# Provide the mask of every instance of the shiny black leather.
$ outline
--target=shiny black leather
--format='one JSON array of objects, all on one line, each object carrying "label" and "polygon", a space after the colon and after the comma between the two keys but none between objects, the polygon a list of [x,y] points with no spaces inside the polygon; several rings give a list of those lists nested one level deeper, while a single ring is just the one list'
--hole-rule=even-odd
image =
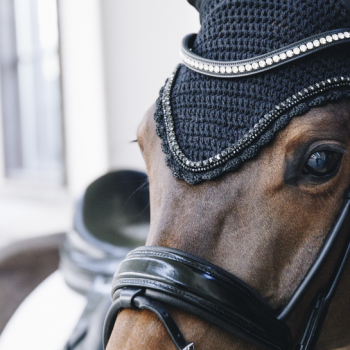
[{"label": "shiny black leather", "polygon": [[137,309],[146,309],[156,314],[164,325],[171,337],[178,350],[182,350],[186,348],[191,349],[190,344],[187,342],[168,311],[163,305],[149,298],[144,296],[144,290],[140,288],[127,287],[129,288],[124,288],[118,291],[118,294],[114,301],[109,313],[113,316],[106,319],[105,326],[104,343],[107,344],[110,335],[113,329],[116,318],[119,311],[124,308]]},{"label": "shiny black leather", "polygon": [[299,346],[299,350],[308,350],[315,349],[323,324],[328,312],[329,306],[334,296],[341,279],[350,256],[350,235],[348,235],[346,244],[335,268],[332,276],[330,280],[326,289],[319,292],[317,297],[309,320],[301,342]]},{"label": "shiny black leather", "polygon": [[[222,328],[231,333],[266,349],[290,349],[291,339],[288,327],[282,322],[275,318],[273,309],[254,291],[241,280],[216,266],[189,254],[172,248],[156,247],[141,247],[129,253],[127,257],[119,266],[113,281],[112,288],[113,300],[120,304],[120,298],[125,288],[141,288],[143,296],[174,306],[198,316]],[[105,340],[109,338],[110,328],[105,335]]]},{"label": "shiny black leather", "polygon": [[[212,264],[190,254],[175,249],[162,247],[141,247],[129,253],[127,257],[119,266],[112,283],[112,296],[113,304],[106,317],[104,332],[104,345],[106,346],[114,325],[118,312],[124,308],[139,308],[137,298],[145,298],[147,302],[156,301],[161,304],[170,305],[197,316],[253,344],[266,349],[290,350],[292,345],[290,330],[284,322],[295,308],[298,303],[325,262],[349,217],[350,205],[350,191],[347,189],[341,210],[316,259],[306,276],[282,311],[278,314],[269,306],[263,298],[242,281],[231,274]],[[315,349],[323,323],[350,254],[350,233],[348,240],[325,290],[319,292],[299,349],[304,350],[311,350]],[[169,333],[173,339],[177,331],[167,327]],[[160,312],[149,309],[156,312],[165,324]],[[126,301],[122,302],[123,296],[127,295]]]},{"label": "shiny black leather", "polygon": [[344,225],[349,217],[350,209],[350,191],[349,189],[345,191],[343,204],[337,217],[318,254],[314,262],[302,281],[293,294],[289,300],[285,305],[277,317],[280,320],[286,320],[290,315],[296,307],[300,300],[308,289],[311,283],[316,277],[318,273],[324,264],[338,238],[338,237],[342,230]]}]

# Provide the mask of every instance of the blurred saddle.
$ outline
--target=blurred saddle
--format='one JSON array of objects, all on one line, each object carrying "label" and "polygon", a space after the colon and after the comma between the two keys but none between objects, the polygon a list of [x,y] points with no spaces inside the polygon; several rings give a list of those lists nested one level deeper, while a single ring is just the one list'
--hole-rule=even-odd
[{"label": "blurred saddle", "polygon": [[66,346],[65,350],[97,350],[102,349],[102,330],[105,315],[111,303],[110,298],[110,291],[113,275],[119,264],[132,249],[145,244],[150,222],[149,194],[148,179],[146,173],[124,170],[111,172],[99,178],[90,185],[77,203],[74,219],[74,229],[68,233],[60,254],[60,268],[63,272],[66,283],[73,289],[87,297],[87,305]]}]

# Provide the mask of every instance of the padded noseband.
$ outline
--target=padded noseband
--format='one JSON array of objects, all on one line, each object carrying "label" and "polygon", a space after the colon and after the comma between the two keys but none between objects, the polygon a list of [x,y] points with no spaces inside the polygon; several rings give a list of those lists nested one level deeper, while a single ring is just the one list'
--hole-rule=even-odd
[{"label": "padded noseband", "polygon": [[122,308],[125,292],[131,286],[140,292],[134,296],[134,303],[139,301],[137,295],[161,302],[181,309],[211,322],[229,332],[263,347],[270,348],[285,349],[289,348],[290,338],[289,330],[284,323],[275,319],[273,310],[262,298],[243,282],[220,268],[187,253],[175,249],[159,247],[141,247],[131,252],[120,265],[113,281],[113,300],[117,301],[118,307]]},{"label": "padded noseband", "polygon": [[[106,346],[113,329],[118,314],[123,308],[146,309],[156,313],[165,326],[178,350],[194,349],[193,344],[186,341],[176,324],[163,304],[169,305],[194,315],[228,332],[264,349],[290,350],[292,346],[290,329],[284,322],[295,308],[324,263],[348,219],[350,208],[350,193],[347,189],[341,210],[316,259],[303,280],[279,314],[274,311],[262,297],[241,280],[224,270],[206,261],[180,250],[162,247],[141,247],[129,253],[127,257],[119,266],[113,280],[112,293],[113,303],[106,317],[104,332],[104,346]],[[350,234],[332,275],[325,290],[320,291],[315,299],[313,307],[299,350],[310,350],[315,348],[331,301],[337,288],[350,254]]]}]

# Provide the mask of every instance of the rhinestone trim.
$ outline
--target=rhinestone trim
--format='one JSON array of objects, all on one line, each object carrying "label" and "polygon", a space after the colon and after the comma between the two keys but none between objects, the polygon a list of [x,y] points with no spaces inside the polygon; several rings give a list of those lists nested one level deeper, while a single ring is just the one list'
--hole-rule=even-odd
[{"label": "rhinestone trim", "polygon": [[212,76],[224,78],[232,78],[255,74],[265,71],[323,49],[333,45],[350,41],[350,29],[339,29],[315,35],[285,47],[254,58],[238,61],[218,61],[205,59],[197,55],[191,51],[196,35],[196,34],[187,35],[183,40],[180,55],[184,64],[192,70],[202,74]]},{"label": "rhinestone trim", "polygon": [[350,76],[346,77],[337,77],[323,81],[310,86],[298,92],[279,104],[271,111],[264,115],[255,126],[239,140],[218,154],[205,160],[197,162],[191,160],[187,158],[181,149],[176,138],[170,98],[171,92],[176,75],[180,66],[178,65],[166,83],[162,97],[162,101],[167,138],[170,150],[179,164],[185,169],[194,172],[203,172],[218,167],[237,155],[254,142],[260,135],[272,122],[281,117],[284,112],[306,99],[310,97],[321,93],[335,87],[350,86]]}]

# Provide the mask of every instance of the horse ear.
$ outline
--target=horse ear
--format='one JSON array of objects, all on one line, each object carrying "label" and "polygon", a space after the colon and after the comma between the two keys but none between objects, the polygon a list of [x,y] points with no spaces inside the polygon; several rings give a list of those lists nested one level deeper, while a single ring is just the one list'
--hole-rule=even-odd
[{"label": "horse ear", "polygon": [[187,1],[199,11],[197,12],[200,12],[204,2],[206,1],[204,0],[189,0]]},{"label": "horse ear", "polygon": [[187,0],[190,4],[196,8],[200,15],[200,21],[202,24],[202,10],[204,6],[204,4],[208,2],[210,0]]},{"label": "horse ear", "polygon": [[350,0],[340,0],[341,4],[350,12]]}]

